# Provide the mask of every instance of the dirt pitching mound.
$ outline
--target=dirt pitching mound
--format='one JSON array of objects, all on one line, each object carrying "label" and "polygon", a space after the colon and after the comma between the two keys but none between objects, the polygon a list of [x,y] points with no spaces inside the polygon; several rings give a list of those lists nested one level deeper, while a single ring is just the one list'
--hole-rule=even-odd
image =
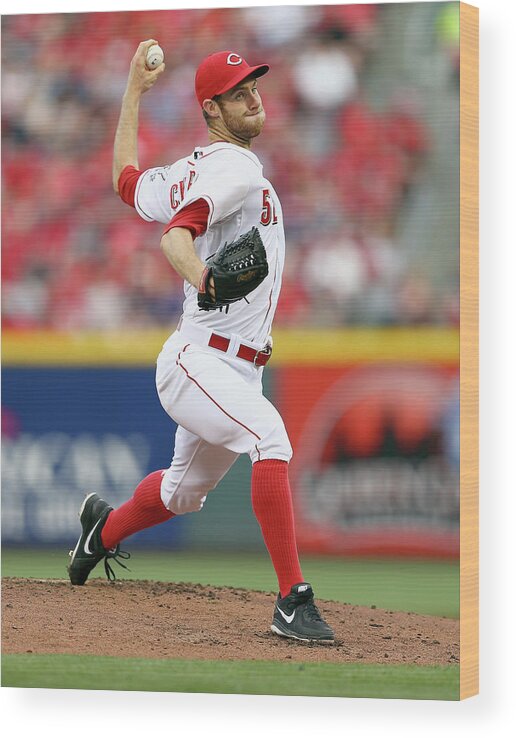
[{"label": "dirt pitching mound", "polygon": [[319,600],[320,611],[336,631],[336,645],[307,644],[277,637],[270,630],[275,594],[232,588],[223,588],[191,584],[125,580],[113,583],[93,579],[84,587],[72,586],[68,581],[7,578],[2,580],[2,640],[4,653],[71,654],[88,654],[124,657],[186,659],[298,661],[309,662],[354,662],[452,665],[459,661],[459,621],[451,619],[384,610]]}]

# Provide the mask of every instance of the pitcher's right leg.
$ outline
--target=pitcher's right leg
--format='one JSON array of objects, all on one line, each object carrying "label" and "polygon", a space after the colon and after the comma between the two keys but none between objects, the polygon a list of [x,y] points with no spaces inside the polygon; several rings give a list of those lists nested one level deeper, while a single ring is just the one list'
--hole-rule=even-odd
[{"label": "pitcher's right leg", "polygon": [[164,473],[161,484],[161,499],[167,510],[176,515],[200,511],[208,494],[226,474],[240,455],[223,447],[210,444],[199,437],[178,425],[176,434],[173,460],[170,466]]}]

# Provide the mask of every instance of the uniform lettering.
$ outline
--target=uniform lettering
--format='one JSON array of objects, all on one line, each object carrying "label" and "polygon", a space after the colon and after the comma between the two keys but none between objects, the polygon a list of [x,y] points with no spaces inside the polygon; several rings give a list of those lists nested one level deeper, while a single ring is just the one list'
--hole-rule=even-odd
[{"label": "uniform lettering", "polygon": [[174,183],[171,188],[171,205],[173,210],[177,209],[180,203],[180,199],[177,199],[177,195],[179,187],[179,183]]},{"label": "uniform lettering", "polygon": [[263,208],[260,220],[261,224],[266,226],[271,223],[276,224],[278,221],[276,212],[275,207],[268,189],[264,189],[262,195],[263,193],[263,199],[262,206]]},{"label": "uniform lettering", "polygon": [[184,199],[186,192],[190,189],[196,178],[196,171],[191,170],[188,176],[177,182],[172,185],[170,191],[170,201],[172,209],[175,211]]}]

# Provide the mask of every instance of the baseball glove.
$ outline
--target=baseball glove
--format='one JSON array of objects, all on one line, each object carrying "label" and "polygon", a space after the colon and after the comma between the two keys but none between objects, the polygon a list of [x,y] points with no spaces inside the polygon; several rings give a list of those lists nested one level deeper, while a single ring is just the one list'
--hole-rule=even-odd
[{"label": "baseball glove", "polygon": [[[198,305],[201,310],[213,310],[237,301],[245,297],[260,285],[268,274],[268,267],[264,245],[257,227],[253,228],[231,243],[226,243],[212,256],[208,258],[200,281],[198,293]],[[215,300],[209,295],[208,286],[210,277],[213,277],[215,289]]]}]

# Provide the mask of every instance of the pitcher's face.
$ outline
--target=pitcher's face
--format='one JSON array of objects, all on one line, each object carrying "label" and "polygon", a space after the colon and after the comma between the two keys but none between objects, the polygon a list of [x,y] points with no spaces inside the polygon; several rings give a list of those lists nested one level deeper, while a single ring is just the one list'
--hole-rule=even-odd
[{"label": "pitcher's face", "polygon": [[261,98],[258,92],[256,79],[247,79],[222,95],[218,101],[222,119],[228,131],[241,138],[253,138],[259,135],[263,127],[266,117]]}]

